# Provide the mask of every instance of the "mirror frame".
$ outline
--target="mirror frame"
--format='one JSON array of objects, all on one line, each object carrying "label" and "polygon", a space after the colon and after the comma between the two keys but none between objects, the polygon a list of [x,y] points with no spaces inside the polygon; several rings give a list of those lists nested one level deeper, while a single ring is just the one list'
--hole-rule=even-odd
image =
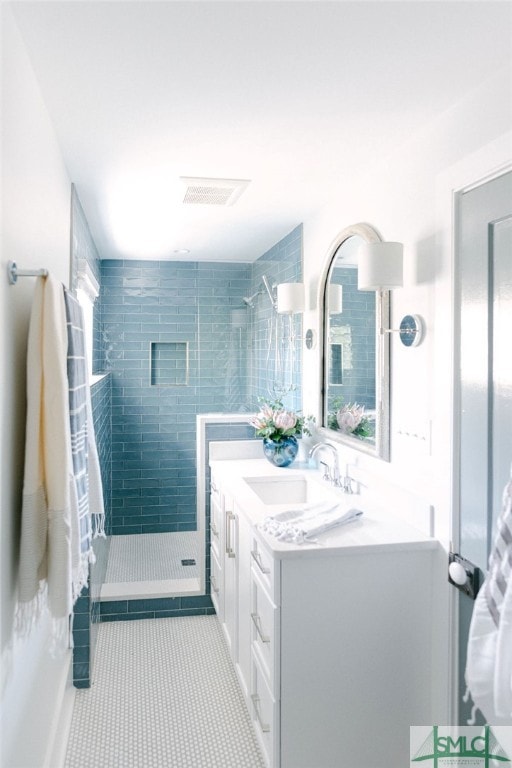
[{"label": "mirror frame", "polygon": [[390,345],[389,334],[380,332],[382,328],[389,328],[390,306],[389,291],[376,291],[376,326],[375,330],[376,368],[375,376],[376,380],[376,431],[374,443],[369,443],[359,438],[338,432],[324,425],[325,415],[325,401],[328,371],[328,352],[326,348],[327,327],[328,319],[325,312],[325,297],[328,277],[337,251],[346,240],[355,235],[370,243],[383,241],[380,235],[370,224],[359,223],[344,228],[332,242],[328,250],[323,269],[319,279],[317,304],[319,315],[320,382],[321,380],[319,414],[317,431],[323,438],[343,444],[353,449],[386,461],[390,460]]}]

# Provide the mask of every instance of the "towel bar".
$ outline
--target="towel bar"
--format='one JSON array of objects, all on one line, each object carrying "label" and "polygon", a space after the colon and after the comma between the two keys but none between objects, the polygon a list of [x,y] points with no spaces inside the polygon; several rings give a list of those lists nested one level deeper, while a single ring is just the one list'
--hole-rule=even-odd
[{"label": "towel bar", "polygon": [[16,284],[18,277],[26,277],[30,276],[36,277],[40,276],[44,277],[48,276],[48,269],[30,270],[24,270],[18,269],[16,262],[10,260],[7,265],[7,269],[9,284],[13,285]]}]

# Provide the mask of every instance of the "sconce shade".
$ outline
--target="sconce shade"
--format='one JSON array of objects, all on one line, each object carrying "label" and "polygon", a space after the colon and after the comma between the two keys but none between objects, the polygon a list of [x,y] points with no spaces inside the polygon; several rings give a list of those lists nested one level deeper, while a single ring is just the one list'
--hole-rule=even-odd
[{"label": "sconce shade", "polygon": [[403,244],[398,242],[374,242],[372,243],[364,243],[358,250],[358,289],[367,291],[374,290],[388,290],[403,287]]},{"label": "sconce shade", "polygon": [[329,314],[337,314],[342,312],[343,306],[343,288],[341,284],[333,284],[328,285],[328,310]]},{"label": "sconce shade", "polygon": [[305,295],[303,283],[285,283],[277,285],[277,311],[280,313],[296,313],[303,312],[305,307]]}]

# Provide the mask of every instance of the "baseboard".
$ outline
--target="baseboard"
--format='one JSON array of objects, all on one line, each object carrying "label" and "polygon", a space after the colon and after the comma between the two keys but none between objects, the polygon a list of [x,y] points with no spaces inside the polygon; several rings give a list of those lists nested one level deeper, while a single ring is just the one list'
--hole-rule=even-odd
[{"label": "baseboard", "polygon": [[47,752],[43,768],[64,768],[68,741],[71,727],[76,690],[73,686],[72,681],[72,655],[70,652],[68,669],[59,682],[59,688],[58,695],[60,702],[60,709],[58,714],[55,718],[49,735]]}]

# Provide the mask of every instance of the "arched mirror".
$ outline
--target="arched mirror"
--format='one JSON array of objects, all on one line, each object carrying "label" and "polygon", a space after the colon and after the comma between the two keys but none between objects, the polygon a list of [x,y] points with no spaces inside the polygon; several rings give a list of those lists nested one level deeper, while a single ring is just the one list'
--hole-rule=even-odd
[{"label": "arched mirror", "polygon": [[343,230],[330,247],[319,287],[319,308],[322,319],[322,390],[321,431],[324,436],[385,460],[389,460],[389,334],[381,334],[379,329],[389,327],[389,291],[358,291],[358,273],[357,254],[359,246],[365,242],[374,242],[382,240],[377,231],[367,224],[356,224]]}]

